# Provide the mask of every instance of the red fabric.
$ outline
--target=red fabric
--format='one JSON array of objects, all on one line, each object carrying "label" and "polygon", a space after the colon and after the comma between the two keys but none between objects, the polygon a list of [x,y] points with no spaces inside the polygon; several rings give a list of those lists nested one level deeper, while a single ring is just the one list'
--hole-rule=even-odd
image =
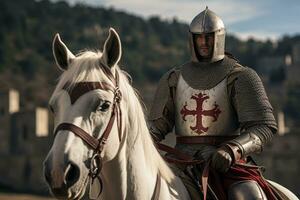
[{"label": "red fabric", "polygon": [[267,196],[268,200],[275,200],[277,199],[272,190],[269,186],[267,182],[262,176],[258,168],[254,166],[237,165],[230,167],[229,171],[224,174],[220,174],[214,171],[215,170],[210,170],[209,178],[209,182],[219,199],[226,200],[227,196],[225,191],[228,191],[229,186],[234,183],[238,181],[248,180],[252,180],[256,181],[263,190]]}]

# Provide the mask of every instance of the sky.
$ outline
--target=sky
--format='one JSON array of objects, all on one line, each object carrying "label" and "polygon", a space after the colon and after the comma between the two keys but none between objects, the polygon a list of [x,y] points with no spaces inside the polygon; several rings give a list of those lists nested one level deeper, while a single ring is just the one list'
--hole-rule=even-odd
[{"label": "sky", "polygon": [[285,35],[289,35],[292,36],[300,33],[300,0],[240,0],[195,0],[65,0],[72,4],[79,2],[93,6],[100,7],[112,7],[117,10],[121,10],[147,19],[152,16],[159,16],[163,19],[173,19],[174,17],[183,22],[190,23],[194,16],[195,16],[207,7],[223,19],[227,32],[235,35],[242,39],[247,39],[250,37],[263,40],[269,39],[274,40],[278,39]]}]

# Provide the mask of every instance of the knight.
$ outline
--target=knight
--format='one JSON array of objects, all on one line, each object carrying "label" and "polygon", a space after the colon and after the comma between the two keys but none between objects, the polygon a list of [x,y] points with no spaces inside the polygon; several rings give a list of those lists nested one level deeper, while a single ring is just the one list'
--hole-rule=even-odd
[{"label": "knight", "polygon": [[189,25],[189,44],[191,56],[191,60],[178,67],[174,67],[164,75],[159,82],[149,115],[149,128],[153,138],[157,142],[162,141],[174,128],[176,136],[176,144],[175,148],[197,159],[205,160],[205,164],[193,166],[193,171],[197,168],[200,175],[196,180],[197,171],[192,178],[188,172],[188,165],[176,164],[172,167],[182,179],[193,199],[199,199],[203,194],[195,186],[195,181],[201,184],[201,176],[206,165],[209,169],[208,180],[209,193],[207,199],[275,199],[275,193],[261,175],[260,167],[255,165],[250,156],[261,152],[277,131],[277,127],[273,112],[261,80],[253,69],[243,66],[230,54],[225,53],[225,26],[220,17],[207,8],[195,17]]}]

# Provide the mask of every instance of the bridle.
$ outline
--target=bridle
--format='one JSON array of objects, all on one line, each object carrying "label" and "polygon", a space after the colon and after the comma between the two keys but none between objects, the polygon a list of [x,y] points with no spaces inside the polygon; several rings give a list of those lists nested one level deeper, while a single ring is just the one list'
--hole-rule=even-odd
[{"label": "bridle", "polygon": [[[93,150],[93,154],[90,161],[89,175],[93,182],[95,178],[99,177],[102,167],[102,160],[101,153],[111,132],[111,131],[116,119],[119,135],[119,141],[121,141],[122,123],[121,119],[122,115],[120,107],[120,103],[122,98],[121,92],[119,88],[119,76],[116,70],[116,79],[111,72],[107,67],[103,66],[103,71],[112,82],[114,86],[105,82],[80,82],[76,84],[71,90],[67,90],[71,84],[67,83],[64,85],[63,89],[67,91],[69,95],[71,100],[71,104],[75,103],[78,98],[88,92],[94,90],[99,89],[107,91],[112,91],[114,95],[112,106],[112,110],[110,118],[106,127],[101,137],[98,139],[92,136],[81,128],[71,123],[62,123],[58,125],[55,131],[55,135],[62,130],[66,130],[70,131],[80,138]],[[101,189],[102,191],[102,182],[100,178]]]},{"label": "bridle", "polygon": [[[111,131],[116,119],[117,123],[119,137],[119,141],[121,142],[122,130],[122,113],[120,107],[120,103],[122,99],[122,94],[119,88],[119,75],[116,69],[115,79],[109,68],[104,65],[101,69],[104,70],[103,71],[112,82],[114,86],[105,82],[80,82],[75,85],[72,90],[68,90],[70,84],[66,83],[63,88],[63,89],[67,91],[69,95],[71,100],[71,104],[75,103],[78,98],[84,94],[90,91],[94,90],[99,89],[107,91],[112,91],[114,95],[112,106],[112,110],[110,118],[108,123],[102,135],[99,139],[95,138],[79,127],[71,123],[63,123],[59,124],[55,130],[54,136],[61,130],[67,130],[72,132],[81,139],[92,148],[93,152],[90,162],[89,175],[93,182],[96,178],[99,180],[101,187],[98,196],[101,194],[103,187],[102,181],[99,175],[101,171],[102,167],[102,160],[101,153],[111,132]],[[159,173],[156,179],[156,183],[153,194],[151,200],[156,200],[159,198],[161,183],[161,179]]]}]

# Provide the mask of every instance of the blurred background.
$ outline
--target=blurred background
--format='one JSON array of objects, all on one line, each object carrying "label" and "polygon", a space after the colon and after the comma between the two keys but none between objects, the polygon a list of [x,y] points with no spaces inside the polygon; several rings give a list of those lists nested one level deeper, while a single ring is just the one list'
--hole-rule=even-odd
[{"label": "blurred background", "polygon": [[300,196],[300,155],[300,22],[300,2],[296,0],[282,1],[278,0],[252,1],[243,1],[231,0],[225,1],[213,0],[207,1],[187,0],[183,1],[175,0],[90,0],[82,1],[70,0],[66,1],[48,0],[0,0],[0,168],[0,199],[47,199],[49,195],[47,187],[42,175],[42,163],[53,141],[53,120],[47,109],[48,101],[60,74],[52,55],[52,39],[57,32],[74,54],[83,49],[102,49],[103,43],[107,36],[109,27],[114,27],[120,35],[123,48],[123,54],[120,66],[132,76],[133,84],[139,91],[148,109],[152,100],[159,78],[168,70],[189,60],[188,41],[188,23],[207,6],[222,18],[227,29],[226,50],[238,58],[241,64],[251,67],[257,71],[264,83],[278,122],[279,133],[256,160],[266,167],[264,176],[285,186]]}]

